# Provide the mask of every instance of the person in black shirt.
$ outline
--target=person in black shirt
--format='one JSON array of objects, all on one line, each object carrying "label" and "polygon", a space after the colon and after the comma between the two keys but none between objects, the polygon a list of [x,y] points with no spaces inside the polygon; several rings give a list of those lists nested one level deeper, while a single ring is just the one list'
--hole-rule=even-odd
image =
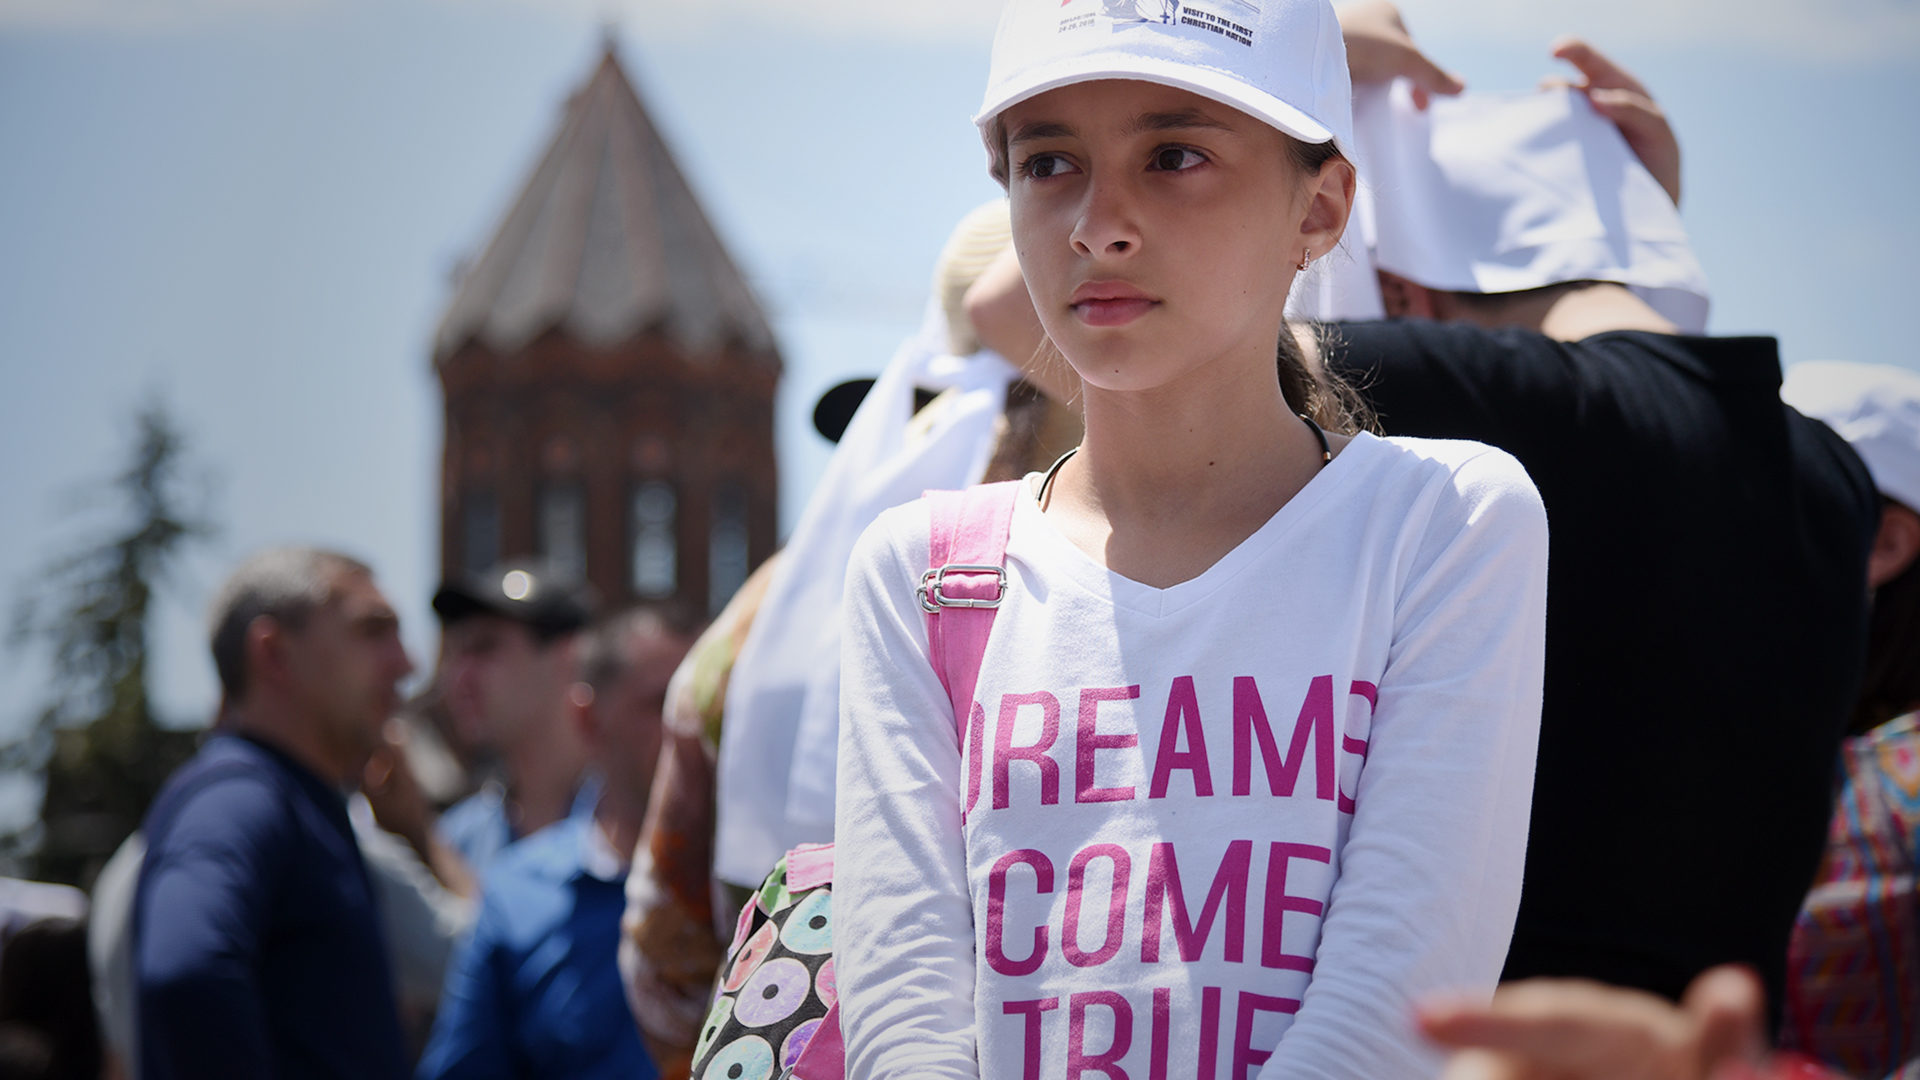
[{"label": "person in black shirt", "polygon": [[[1753,966],[1774,1003],[1781,999],[1789,931],[1821,856],[1832,799],[1832,762],[1856,706],[1868,643],[1868,556],[1880,519],[1880,499],[1862,462],[1833,431],[1780,403],[1780,358],[1773,338],[1686,335],[1626,283],[1645,278],[1636,253],[1666,230],[1635,215],[1671,217],[1671,207],[1636,211],[1625,187],[1575,174],[1563,196],[1570,207],[1599,206],[1608,244],[1538,235],[1494,237],[1459,264],[1544,267],[1540,288],[1498,293],[1441,290],[1420,258],[1378,274],[1387,321],[1335,324],[1319,335],[1327,370],[1358,388],[1390,434],[1483,440],[1517,456],[1542,492],[1550,527],[1546,684],[1525,886],[1504,977],[1581,976],[1677,998],[1701,971],[1727,961]],[[1545,152],[1521,139],[1503,147],[1482,116],[1475,162],[1451,163],[1424,213],[1460,211],[1466,220],[1538,222],[1545,196],[1535,187],[1498,178],[1503,156],[1524,176],[1547,176]],[[1639,81],[1581,42],[1561,42],[1554,54],[1579,68],[1593,107],[1615,123],[1668,200],[1680,197],[1678,140]],[[1390,177],[1382,199],[1422,197]],[[1383,263],[1392,240],[1383,214],[1378,239]],[[1578,144],[1591,165],[1606,149]]]},{"label": "person in black shirt", "polygon": [[1550,520],[1549,601],[1545,697],[1527,870],[1518,924],[1504,976],[1578,975],[1676,997],[1699,971],[1726,960],[1753,964],[1776,1002],[1782,986],[1787,937],[1822,850],[1830,804],[1832,763],[1859,689],[1867,633],[1866,563],[1880,502],[1861,463],[1835,434],[1779,403],[1778,353],[1771,338],[1708,338],[1622,330],[1562,342],[1525,327],[1494,329],[1420,319],[1336,325],[1327,364],[1359,386],[1388,432],[1481,440],[1515,454],[1540,488]]}]

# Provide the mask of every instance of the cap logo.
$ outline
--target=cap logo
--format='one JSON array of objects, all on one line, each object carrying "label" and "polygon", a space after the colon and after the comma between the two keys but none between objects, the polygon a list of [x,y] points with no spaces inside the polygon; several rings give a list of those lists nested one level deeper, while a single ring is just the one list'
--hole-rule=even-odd
[{"label": "cap logo", "polygon": [[[1260,9],[1255,0],[1216,0],[1216,6],[1234,12],[1232,16],[1180,0],[1097,0],[1100,10],[1066,15],[1059,21],[1058,32],[1065,33],[1092,27],[1104,19],[1110,31],[1136,26],[1153,25],[1192,27],[1228,38],[1244,46],[1253,45],[1254,30],[1247,24],[1258,20]],[[1075,0],[1062,0],[1062,7],[1071,6]]]},{"label": "cap logo", "polygon": [[1171,24],[1176,20],[1181,6],[1179,0],[1103,0],[1104,14],[1118,22],[1152,22]]},{"label": "cap logo", "polygon": [[501,588],[504,595],[510,600],[519,601],[526,600],[533,590],[533,579],[527,571],[515,569],[506,573],[501,580]]}]

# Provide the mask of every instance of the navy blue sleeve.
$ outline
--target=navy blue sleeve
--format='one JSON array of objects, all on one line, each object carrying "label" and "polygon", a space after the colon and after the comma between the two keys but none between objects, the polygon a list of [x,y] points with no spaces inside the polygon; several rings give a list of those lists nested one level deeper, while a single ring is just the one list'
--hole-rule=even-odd
[{"label": "navy blue sleeve", "polygon": [[508,1080],[520,1074],[515,1066],[511,1035],[513,1019],[505,1002],[506,989],[498,973],[501,957],[500,913],[493,890],[483,889],[482,909],[469,936],[457,950],[450,965],[431,1037],[417,1069],[417,1080]]},{"label": "navy blue sleeve", "polygon": [[214,779],[182,800],[177,812],[151,841],[136,901],[135,975],[142,1076],[148,1079],[256,1080],[273,1076],[268,1033],[257,980],[259,952],[273,898],[284,871],[293,835],[284,805],[270,784],[256,777],[230,775]]}]

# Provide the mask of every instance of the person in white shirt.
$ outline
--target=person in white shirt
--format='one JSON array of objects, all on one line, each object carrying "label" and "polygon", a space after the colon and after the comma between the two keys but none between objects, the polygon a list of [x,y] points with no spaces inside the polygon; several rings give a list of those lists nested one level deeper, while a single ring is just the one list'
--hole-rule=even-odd
[{"label": "person in white shirt", "polygon": [[1044,331],[1083,383],[1085,438],[1077,451],[1019,489],[1006,550],[1007,583],[983,655],[966,734],[928,660],[927,621],[914,590],[928,563],[929,510],[917,502],[886,512],[860,540],[847,570],[833,908],[836,979],[850,1077],[1409,1077],[1437,1073],[1441,1061],[1411,1027],[1412,1002],[1438,990],[1490,994],[1506,952],[1519,896],[1539,717],[1544,632],[1546,520],[1533,485],[1511,456],[1477,443],[1378,438],[1359,431],[1340,388],[1315,378],[1283,332],[1283,308],[1297,270],[1338,245],[1353,199],[1348,74],[1339,24],[1326,0],[1183,3],[1172,21],[1089,0],[1014,0],[1001,21],[981,124],[996,174],[1009,188],[1015,246]]}]

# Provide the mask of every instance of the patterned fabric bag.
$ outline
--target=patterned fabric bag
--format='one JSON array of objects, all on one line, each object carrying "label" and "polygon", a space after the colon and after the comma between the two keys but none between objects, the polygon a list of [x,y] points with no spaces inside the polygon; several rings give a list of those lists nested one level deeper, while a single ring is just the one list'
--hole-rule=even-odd
[{"label": "patterned fabric bag", "polygon": [[[703,1025],[693,1055],[693,1076],[725,1080],[763,1080],[792,1075],[809,1048],[837,1002],[831,942],[831,845],[807,845],[790,851],[777,865],[742,912],[718,982],[715,1001]],[[834,1057],[825,1040],[813,1058]],[[837,1038],[837,1025],[828,1041]]]},{"label": "patterned fabric bag", "polygon": [[[742,912],[693,1055],[692,1080],[842,1080],[845,1073],[831,935],[832,845],[801,845],[780,861]],[[1005,551],[1020,480],[950,492],[928,492],[931,521],[928,568],[915,590],[928,619],[930,661],[959,717],[969,715],[988,634],[1005,584]],[[964,741],[967,726],[956,722],[956,736]]]},{"label": "patterned fabric bag", "polygon": [[1797,921],[1790,946],[1783,1043],[1862,1078],[1920,1078],[1920,876],[1916,872],[1916,851],[1920,851],[1920,714],[1908,714],[1844,744],[1840,765],[1841,789],[1819,875]]}]

